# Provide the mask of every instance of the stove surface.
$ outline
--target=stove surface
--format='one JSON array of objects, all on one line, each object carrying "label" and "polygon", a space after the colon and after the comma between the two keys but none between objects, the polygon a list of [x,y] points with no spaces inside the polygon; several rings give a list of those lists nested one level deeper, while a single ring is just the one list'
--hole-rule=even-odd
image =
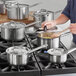
[{"label": "stove surface", "polygon": [[[71,54],[68,54],[67,61],[63,64],[58,64],[50,62],[50,55],[46,52],[48,51],[41,50],[37,52],[36,51],[35,56],[40,67],[42,72],[42,76],[47,75],[55,75],[59,74],[57,75],[62,74],[75,73],[76,73],[76,61]],[[66,51],[67,51],[66,47],[64,47],[62,43],[61,44],[60,48],[64,48],[65,50]]]},{"label": "stove surface", "polygon": [[28,63],[26,65],[18,66],[10,65],[7,60],[6,56],[1,57],[0,60],[0,75],[7,76],[13,76],[15,74],[19,76],[23,75],[24,76],[31,76],[29,75],[34,76],[39,76],[40,75],[40,71],[37,63],[33,55],[34,54],[32,54],[29,59]]},{"label": "stove surface", "polygon": [[[40,76],[40,70],[35,58],[34,54],[32,53],[29,58],[28,63],[26,65],[18,66],[10,65],[7,60],[7,54],[5,54],[6,49],[9,47],[14,46],[12,45],[16,46],[20,46],[18,45],[30,47],[29,46],[27,42],[28,41],[24,39],[21,41],[14,42],[8,41],[3,40],[0,36],[0,75],[3,76],[15,76],[13,75],[18,76]],[[26,44],[27,44],[27,45],[26,46]]]}]

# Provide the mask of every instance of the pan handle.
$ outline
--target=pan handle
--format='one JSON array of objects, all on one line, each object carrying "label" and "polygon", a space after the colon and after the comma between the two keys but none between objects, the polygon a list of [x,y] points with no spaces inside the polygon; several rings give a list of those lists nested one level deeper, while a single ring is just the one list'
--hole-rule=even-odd
[{"label": "pan handle", "polygon": [[29,27],[37,23],[38,23],[42,21],[37,21],[26,25],[25,28]]},{"label": "pan handle", "polygon": [[74,51],[76,51],[76,48],[73,48],[65,52],[64,53],[64,54],[68,54]]},{"label": "pan handle", "polygon": [[28,53],[32,53],[40,49],[44,48],[48,46],[46,43],[45,45],[43,45],[34,49],[30,51],[28,51]]},{"label": "pan handle", "polygon": [[39,2],[32,5],[29,5],[29,8],[36,6],[40,4],[42,4],[42,2]]}]

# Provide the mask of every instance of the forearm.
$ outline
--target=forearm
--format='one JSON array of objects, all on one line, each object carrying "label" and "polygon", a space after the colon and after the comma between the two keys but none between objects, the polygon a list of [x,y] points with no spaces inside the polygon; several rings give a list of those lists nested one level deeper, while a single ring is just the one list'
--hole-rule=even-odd
[{"label": "forearm", "polygon": [[56,25],[62,24],[66,23],[69,19],[68,17],[63,14],[61,14],[55,21]]}]

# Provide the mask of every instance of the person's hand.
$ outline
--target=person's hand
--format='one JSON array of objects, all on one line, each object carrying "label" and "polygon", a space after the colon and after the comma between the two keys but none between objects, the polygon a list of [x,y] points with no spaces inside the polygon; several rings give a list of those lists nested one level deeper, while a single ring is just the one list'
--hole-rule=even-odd
[{"label": "person's hand", "polygon": [[74,34],[76,34],[76,23],[72,23],[74,24],[71,24],[70,28],[70,32]]},{"label": "person's hand", "polygon": [[56,21],[52,20],[54,21],[46,21],[42,23],[41,27],[44,28],[44,26],[47,26],[47,29],[50,29],[56,25]]}]

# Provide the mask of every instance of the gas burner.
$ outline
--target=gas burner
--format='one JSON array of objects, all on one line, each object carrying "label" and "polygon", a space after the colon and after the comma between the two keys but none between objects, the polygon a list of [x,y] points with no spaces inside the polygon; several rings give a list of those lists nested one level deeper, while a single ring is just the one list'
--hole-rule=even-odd
[{"label": "gas burner", "polygon": [[0,47],[7,48],[13,46],[22,46],[27,44],[24,42],[2,42],[1,40],[0,45]]},{"label": "gas burner", "polygon": [[62,64],[53,63],[49,62],[47,66],[46,65],[45,69],[55,68],[53,69],[65,68],[65,65],[61,63]]},{"label": "gas burner", "polygon": [[7,48],[13,46],[22,46],[26,45],[26,40],[24,39],[20,41],[7,41],[0,38],[0,47]]},{"label": "gas burner", "polygon": [[[76,61],[71,54],[68,54],[67,59],[68,60],[64,63],[54,63],[50,61],[50,56],[47,52],[47,50],[40,50],[37,52],[35,52],[35,56],[38,63],[42,71],[42,76],[51,75],[63,74],[70,73],[76,73]],[[65,48],[62,44],[60,47],[64,49],[66,51],[67,51],[66,46]]]},{"label": "gas burner", "polygon": [[[7,60],[5,59],[0,58],[0,71],[1,73],[7,73],[7,72],[12,73],[13,72],[13,73],[16,72],[16,73],[19,73],[19,72],[25,72],[25,75],[27,74],[29,76],[30,76],[29,73],[31,73],[32,72],[35,73],[35,75],[34,76],[36,76],[36,74],[38,74],[37,76],[39,76],[39,68],[37,63],[34,57],[33,54],[30,56],[30,58],[29,58],[28,63],[26,65],[10,65]],[[33,76],[33,74],[31,74]],[[35,72],[36,72],[36,73]],[[27,73],[28,73],[28,74]]]},{"label": "gas burner", "polygon": [[24,65],[20,66],[22,65],[18,66],[19,65],[16,66],[8,64],[7,63],[5,67],[5,64],[1,65],[3,67],[0,67],[1,71],[3,72],[7,72],[14,71],[12,72],[17,71],[18,72],[22,71],[33,70],[37,69],[36,65],[35,67],[36,63],[37,62],[32,61],[32,62],[27,63],[29,64]]}]

